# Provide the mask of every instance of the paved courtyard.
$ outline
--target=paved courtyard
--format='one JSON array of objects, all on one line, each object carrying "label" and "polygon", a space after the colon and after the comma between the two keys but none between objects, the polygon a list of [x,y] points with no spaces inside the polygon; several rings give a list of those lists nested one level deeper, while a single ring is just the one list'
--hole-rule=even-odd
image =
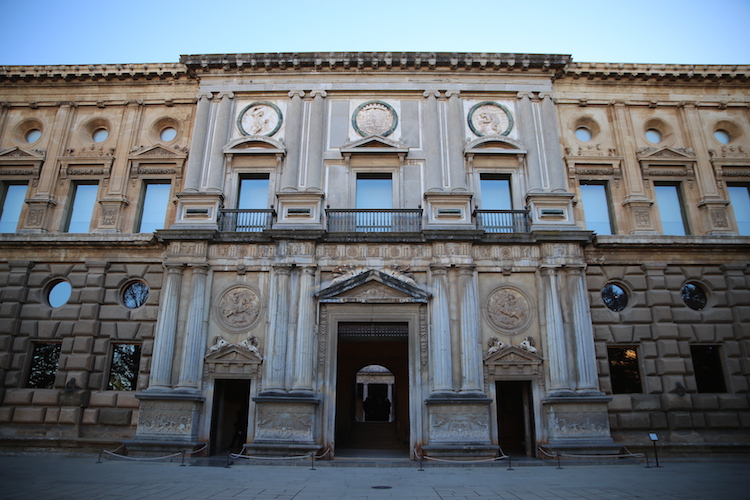
[{"label": "paved courtyard", "polygon": [[418,464],[404,467],[347,467],[320,463],[311,471],[309,465],[262,465],[236,464],[229,468],[221,467],[218,460],[210,467],[189,461],[182,467],[179,462],[138,462],[110,459],[97,464],[97,456],[39,455],[0,456],[0,498],[7,499],[252,499],[504,499],[750,499],[750,461],[729,461],[711,460],[696,462],[661,461],[661,468],[645,468],[643,464],[593,465],[564,465],[559,470],[554,463],[541,466],[519,465],[508,471],[506,462],[491,466],[460,467],[425,464],[424,471],[418,471]]}]

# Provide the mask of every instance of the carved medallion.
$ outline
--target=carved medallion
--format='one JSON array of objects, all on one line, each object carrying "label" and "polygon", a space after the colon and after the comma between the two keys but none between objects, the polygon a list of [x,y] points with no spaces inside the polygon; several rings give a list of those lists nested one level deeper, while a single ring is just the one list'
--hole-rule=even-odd
[{"label": "carved medallion", "polygon": [[238,285],[229,288],[221,295],[215,308],[215,316],[221,327],[229,331],[235,332],[248,330],[256,324],[260,317],[261,305],[258,293],[251,288],[243,285]]},{"label": "carved medallion", "polygon": [[270,102],[254,102],[245,107],[241,112],[238,118],[237,124],[240,131],[243,135],[273,136],[280,128],[282,124],[282,116],[281,112],[277,106]]},{"label": "carved medallion", "polygon": [[352,119],[352,124],[356,132],[363,137],[374,135],[379,135],[385,137],[389,135],[396,129],[397,123],[397,116],[395,111],[391,106],[384,102],[380,101],[369,101],[358,106],[354,112]]},{"label": "carved medallion", "polygon": [[480,137],[493,135],[500,136],[506,136],[511,132],[514,123],[512,115],[506,107],[498,103],[486,101],[474,105],[469,112],[468,117],[468,124],[473,133]]},{"label": "carved medallion", "polygon": [[500,331],[515,333],[525,329],[530,321],[531,317],[530,311],[531,307],[528,299],[524,293],[518,289],[512,287],[506,286],[497,289],[491,293],[487,301],[487,316],[491,324]]}]

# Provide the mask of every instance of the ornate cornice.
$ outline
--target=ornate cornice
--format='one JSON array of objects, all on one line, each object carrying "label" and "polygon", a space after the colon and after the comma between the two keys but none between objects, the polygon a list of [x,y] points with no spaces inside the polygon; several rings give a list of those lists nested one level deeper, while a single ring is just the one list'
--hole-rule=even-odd
[{"label": "ornate cornice", "polygon": [[583,78],[591,80],[660,81],[695,81],[703,81],[726,82],[730,81],[747,82],[750,75],[750,65],[690,65],[666,64],[603,63],[574,62],[570,61],[557,76],[557,78]]},{"label": "ornate cornice", "polygon": [[141,63],[139,64],[98,64],[34,66],[0,66],[0,82],[37,81],[48,81],[125,80],[136,80],[142,78],[147,80],[162,79],[176,79],[187,75],[187,67],[180,63]]}]

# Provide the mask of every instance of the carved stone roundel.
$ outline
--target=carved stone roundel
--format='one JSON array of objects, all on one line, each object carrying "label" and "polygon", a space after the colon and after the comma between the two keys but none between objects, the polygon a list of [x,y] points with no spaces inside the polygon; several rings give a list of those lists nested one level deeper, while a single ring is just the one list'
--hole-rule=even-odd
[{"label": "carved stone roundel", "polygon": [[473,133],[480,137],[493,135],[500,136],[507,136],[511,131],[513,127],[513,117],[509,110],[501,104],[489,101],[485,101],[474,105],[469,112],[468,117],[468,124]]},{"label": "carved stone roundel", "polygon": [[261,310],[261,304],[259,296],[257,292],[251,288],[243,285],[238,285],[229,288],[221,295],[215,307],[215,315],[220,325],[225,329],[232,332],[245,331],[254,326],[259,321]]},{"label": "carved stone roundel", "polygon": [[510,333],[516,333],[526,328],[531,318],[531,307],[529,301],[523,292],[513,287],[501,287],[492,292],[487,301],[487,315],[490,322],[493,326],[499,330]]},{"label": "carved stone roundel", "polygon": [[358,134],[364,137],[373,135],[388,136],[396,129],[397,123],[397,116],[395,110],[387,103],[380,101],[369,101],[358,106],[354,112],[352,119],[352,123],[355,130]]},{"label": "carved stone roundel", "polygon": [[237,124],[240,132],[244,135],[273,136],[280,128],[282,124],[282,115],[280,110],[274,103],[261,101],[252,103],[245,107],[241,112],[238,118]]}]

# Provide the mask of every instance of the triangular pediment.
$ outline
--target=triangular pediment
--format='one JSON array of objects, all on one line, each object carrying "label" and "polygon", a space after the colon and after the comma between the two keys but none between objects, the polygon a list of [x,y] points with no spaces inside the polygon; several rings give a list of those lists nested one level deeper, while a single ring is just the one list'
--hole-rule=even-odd
[{"label": "triangular pediment", "polygon": [[358,153],[367,154],[379,153],[404,154],[408,153],[409,148],[404,144],[394,140],[378,135],[372,135],[346,143],[342,146],[340,150],[342,154],[354,154]]},{"label": "triangular pediment", "polygon": [[432,295],[421,289],[414,281],[402,274],[391,270],[378,270],[363,268],[357,268],[335,279],[315,294],[321,302],[348,303],[425,303]]},{"label": "triangular pediment", "polygon": [[231,142],[224,147],[224,155],[268,154],[279,155],[285,155],[286,151],[284,144],[281,141],[264,136],[254,135],[244,136]]},{"label": "triangular pediment", "polygon": [[465,154],[476,154],[525,155],[527,152],[522,143],[509,137],[496,135],[491,135],[478,138],[467,143],[465,150]]},{"label": "triangular pediment", "polygon": [[211,363],[231,363],[254,364],[258,364],[262,363],[262,358],[250,351],[235,344],[230,344],[219,349],[210,351],[208,355],[205,358],[206,362]]},{"label": "triangular pediment", "polygon": [[183,158],[186,156],[184,152],[159,144],[158,144],[147,147],[141,147],[131,152],[129,158],[132,160],[159,158],[160,159],[169,159],[173,160],[177,158]]},{"label": "triangular pediment", "polygon": [[36,151],[31,151],[16,147],[5,149],[0,149],[0,159],[35,159],[44,160],[45,155]]},{"label": "triangular pediment", "polygon": [[487,357],[484,362],[488,365],[517,365],[521,364],[534,365],[540,364],[543,360],[540,356],[536,354],[517,346],[506,346]]},{"label": "triangular pediment", "polygon": [[662,147],[660,148],[643,148],[638,150],[638,158],[642,160],[649,159],[667,159],[690,160],[694,161],[696,158],[694,151],[689,148],[682,148]]}]

